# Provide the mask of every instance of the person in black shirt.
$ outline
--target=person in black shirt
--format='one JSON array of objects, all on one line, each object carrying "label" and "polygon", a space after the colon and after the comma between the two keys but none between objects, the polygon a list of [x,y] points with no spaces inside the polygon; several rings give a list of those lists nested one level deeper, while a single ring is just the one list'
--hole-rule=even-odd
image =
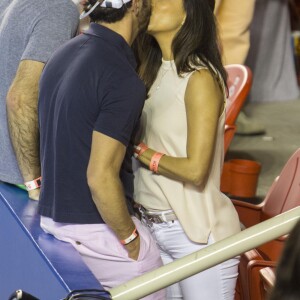
[{"label": "person in black shirt", "polygon": [[[149,20],[150,6],[147,0],[109,0],[99,1],[91,0],[86,3],[84,16],[89,15],[92,21],[89,29],[63,46],[51,57],[44,70],[41,78],[39,100],[39,116],[42,175],[42,185],[39,206],[42,228],[59,239],[73,244],[96,277],[105,288],[111,288],[162,265],[158,249],[149,232],[133,214],[131,205],[133,197],[133,178],[131,162],[133,136],[138,124],[145,97],[145,87],[135,72],[136,64],[130,46],[139,31],[146,28]],[[162,290],[145,299],[164,299],[166,293]]]}]

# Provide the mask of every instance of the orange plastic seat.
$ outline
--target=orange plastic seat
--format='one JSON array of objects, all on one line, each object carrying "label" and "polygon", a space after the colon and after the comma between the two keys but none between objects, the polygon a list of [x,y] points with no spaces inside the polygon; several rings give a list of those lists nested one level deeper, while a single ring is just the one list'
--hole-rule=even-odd
[{"label": "orange plastic seat", "polygon": [[251,87],[252,79],[252,74],[251,70],[247,67],[243,65],[235,64],[225,66],[228,75],[227,82],[228,90],[229,94],[227,98],[226,105],[226,112],[224,140],[224,153],[226,153],[233,138],[236,130],[235,122],[242,107],[246,99]]},{"label": "orange plastic seat", "polygon": [[[252,72],[247,66],[236,64],[224,66],[228,75],[227,82],[228,90],[229,94],[227,98],[226,105],[226,117],[225,121],[224,142],[224,154],[226,154],[236,131],[236,127],[235,122],[242,107],[250,90],[252,81]],[[227,185],[223,182],[226,178],[223,173],[221,180],[221,188]],[[224,192],[228,192],[223,190],[222,190]]]},{"label": "orange plastic seat", "polygon": [[247,67],[243,65],[237,64],[230,65],[226,65],[225,68],[228,74],[227,83],[229,94],[226,103],[226,117],[225,124],[230,125],[234,125],[239,113],[241,110],[250,90],[252,82],[252,74],[251,70]]},{"label": "orange plastic seat", "polygon": [[[245,254],[241,255],[241,259],[239,267],[239,275],[238,279],[237,288],[239,291],[239,299],[248,300],[266,300],[265,296],[267,292],[266,289],[266,285],[267,283],[263,281],[261,274],[262,269],[267,268],[271,268],[275,269],[277,262],[273,261],[265,260],[259,253],[256,249],[248,251]],[[268,292],[270,290],[268,287]]]},{"label": "orange plastic seat", "polygon": [[[237,200],[232,200],[239,215],[241,223],[246,227],[252,226],[260,222],[287,211],[300,205],[300,147],[290,158],[282,170],[280,174],[275,180],[265,198],[261,204],[256,205]],[[280,256],[287,236],[283,236],[277,239],[260,246],[241,255],[241,261],[239,267],[239,275],[237,287],[241,295],[240,299],[264,300],[261,288],[261,278],[258,272],[265,267],[274,267]]]},{"label": "orange plastic seat", "polygon": [[256,205],[242,201],[232,199],[234,205],[244,226],[249,227],[296,207],[300,205],[300,147],[289,159],[282,170],[279,176],[275,179],[266,196],[263,202],[257,205]]},{"label": "orange plastic seat", "polygon": [[261,291],[264,298],[264,299],[268,299],[275,284],[275,268],[273,267],[266,267],[262,269],[259,272],[261,279]]},{"label": "orange plastic seat", "polygon": [[225,124],[224,141],[224,153],[226,153],[228,149],[233,138],[236,131],[236,126],[234,125],[229,125]]}]

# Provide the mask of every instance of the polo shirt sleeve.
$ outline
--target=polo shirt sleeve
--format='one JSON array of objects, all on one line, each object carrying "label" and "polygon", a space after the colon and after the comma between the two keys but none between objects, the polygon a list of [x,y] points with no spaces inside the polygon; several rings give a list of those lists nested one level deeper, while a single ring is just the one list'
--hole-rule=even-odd
[{"label": "polo shirt sleeve", "polygon": [[133,132],[141,114],[146,96],[144,84],[135,76],[121,80],[116,80],[111,86],[108,92],[102,100],[100,112],[93,129],[119,141],[127,147],[130,141]]},{"label": "polo shirt sleeve", "polygon": [[56,49],[76,34],[79,22],[79,14],[76,6],[70,1],[61,3],[59,6],[55,1],[43,1],[45,4],[43,11],[36,14],[36,21],[32,29],[32,32],[22,56],[21,60],[30,60],[39,61],[45,63]]}]

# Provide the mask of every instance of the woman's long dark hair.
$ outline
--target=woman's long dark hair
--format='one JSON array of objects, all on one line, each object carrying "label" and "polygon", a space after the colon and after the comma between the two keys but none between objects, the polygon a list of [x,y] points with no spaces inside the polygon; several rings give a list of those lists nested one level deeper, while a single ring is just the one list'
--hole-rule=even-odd
[{"label": "woman's long dark hair", "polygon": [[[172,49],[177,70],[179,76],[185,73],[191,72],[201,66],[206,66],[214,75],[216,70],[218,71],[226,84],[227,75],[223,66],[219,49],[217,33],[214,14],[214,0],[183,0],[184,8],[186,12],[186,18],[183,25],[175,37],[172,44]],[[141,33],[137,38],[133,47],[137,57],[138,63],[138,71],[148,90],[155,80],[159,69],[161,65],[162,54],[158,44],[153,37],[146,33]]]}]

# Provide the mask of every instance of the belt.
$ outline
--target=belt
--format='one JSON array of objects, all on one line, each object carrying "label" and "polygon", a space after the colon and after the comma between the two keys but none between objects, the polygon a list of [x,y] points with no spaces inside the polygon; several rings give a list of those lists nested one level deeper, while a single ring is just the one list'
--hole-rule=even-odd
[{"label": "belt", "polygon": [[157,211],[150,211],[144,208],[143,206],[139,205],[138,207],[142,217],[146,222],[149,225],[154,224],[152,223],[159,224],[161,223],[173,221],[178,219],[176,215],[173,211],[174,210],[161,211],[155,212]]}]

